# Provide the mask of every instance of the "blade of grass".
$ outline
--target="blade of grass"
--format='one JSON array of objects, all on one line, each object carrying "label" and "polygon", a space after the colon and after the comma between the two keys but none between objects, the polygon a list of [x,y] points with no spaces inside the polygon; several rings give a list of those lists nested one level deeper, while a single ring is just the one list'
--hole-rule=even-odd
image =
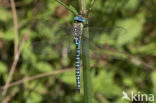
[{"label": "blade of grass", "polygon": [[59,0],[56,0],[57,2],[63,6],[68,10],[72,12],[74,15],[78,15],[78,13],[79,12],[75,11],[77,9],[74,10],[68,6],[66,4]]}]

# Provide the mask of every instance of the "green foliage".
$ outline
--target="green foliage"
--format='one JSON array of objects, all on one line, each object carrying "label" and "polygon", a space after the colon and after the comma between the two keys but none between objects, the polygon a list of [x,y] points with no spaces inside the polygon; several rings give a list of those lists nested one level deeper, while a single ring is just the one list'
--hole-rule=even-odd
[{"label": "green foliage", "polygon": [[135,17],[126,19],[127,20],[121,20],[117,22],[117,25],[119,25],[125,28],[126,30],[126,32],[121,34],[122,35],[119,35],[117,42],[118,45],[124,45],[130,42],[132,42],[136,39],[137,39],[140,34],[141,36],[141,32],[143,27],[143,23],[144,15],[141,13],[139,14]]},{"label": "green foliage", "polygon": [[156,72],[154,72],[151,74],[151,78],[153,83],[153,91],[156,95],[156,80],[155,82],[156,78]]},{"label": "green foliage", "polygon": [[[69,71],[71,72],[66,72],[61,75],[61,80],[66,83],[68,84],[75,85],[76,78],[75,77],[75,71]],[[82,72],[80,73],[82,74]],[[80,76],[82,77],[82,75]],[[81,79],[82,79],[83,78],[81,78]]]},{"label": "green foliage", "polygon": [[36,103],[41,102],[42,98],[42,96],[35,92],[31,92],[31,93],[28,91],[27,90],[24,94],[25,96],[29,95],[29,98],[26,99],[26,103]]},{"label": "green foliage", "polygon": [[[141,0],[143,1],[135,0],[116,0],[118,1],[110,0],[95,0],[95,1],[89,16],[89,25],[94,26],[92,27],[108,28],[107,32],[103,32],[104,30],[98,34],[97,32],[90,33],[90,54],[82,52],[81,58],[85,58],[86,54],[90,56],[91,75],[93,94],[93,103],[131,103],[130,101],[122,100],[122,91],[124,90],[129,93],[132,91],[146,93],[152,93],[156,94],[156,74],[155,70],[150,70],[150,67],[156,67],[156,35],[155,37],[156,17],[156,4],[154,0]],[[72,34],[71,34],[74,15],[54,0],[41,1],[37,0],[28,0],[20,1],[16,1],[17,7],[16,7],[18,16],[19,36],[19,45],[21,44],[23,35],[29,30],[29,35],[28,40],[24,43],[19,61],[17,65],[16,70],[13,76],[12,82],[14,82],[28,76],[35,76],[41,73],[47,73],[55,71],[63,70],[67,68],[73,68],[73,70],[42,78],[11,87],[8,89],[7,96],[9,96],[17,87],[17,93],[11,98],[10,103],[52,103],[83,103],[84,97],[83,73],[81,68],[81,93],[77,94],[75,91],[76,86],[75,73],[75,45],[73,45]],[[10,4],[4,5],[0,2],[0,25],[0,86],[4,86],[8,77],[11,65],[13,61],[14,43],[14,34],[13,19]],[[76,13],[78,12],[78,5],[77,1],[61,0],[63,2]],[[87,0],[87,8],[91,1],[92,0]],[[113,27],[113,29],[109,28]]]},{"label": "green foliage", "polygon": [[12,29],[8,28],[10,29],[4,34],[2,34],[3,36],[1,37],[5,40],[13,40],[14,39],[14,35],[11,34],[14,32],[13,27]]},{"label": "green foliage", "polygon": [[52,70],[52,69],[51,65],[45,62],[38,62],[38,65],[36,66],[37,70],[39,70],[41,72],[51,72]]},{"label": "green foliage", "polygon": [[11,20],[11,14],[7,9],[0,7],[0,11],[1,15],[0,17],[0,21],[7,22],[10,18]]},{"label": "green foliage", "polygon": [[2,62],[0,62],[0,68],[1,66],[0,73],[1,74],[3,74],[7,72],[7,66]]},{"label": "green foliage", "polygon": [[[114,82],[113,84],[113,73],[107,73],[107,71],[99,71],[101,72],[97,75],[99,76],[94,77],[93,82],[93,84],[97,84],[93,86],[94,91],[99,92],[100,92],[106,96],[107,97],[113,97],[115,95],[120,95],[122,91],[117,85],[116,86]],[[102,82],[96,82],[98,81],[104,81]]]},{"label": "green foliage", "polygon": [[137,7],[139,3],[139,0],[128,0],[128,1],[125,6],[124,9],[131,10],[135,10]]}]

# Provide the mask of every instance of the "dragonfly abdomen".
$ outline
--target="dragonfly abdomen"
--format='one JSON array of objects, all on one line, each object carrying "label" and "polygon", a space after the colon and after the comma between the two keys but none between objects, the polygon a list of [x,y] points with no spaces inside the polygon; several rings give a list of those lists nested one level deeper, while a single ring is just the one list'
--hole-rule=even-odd
[{"label": "dragonfly abdomen", "polygon": [[80,93],[80,39],[76,37],[75,39],[76,49],[76,55],[75,62],[76,76],[77,89]]}]

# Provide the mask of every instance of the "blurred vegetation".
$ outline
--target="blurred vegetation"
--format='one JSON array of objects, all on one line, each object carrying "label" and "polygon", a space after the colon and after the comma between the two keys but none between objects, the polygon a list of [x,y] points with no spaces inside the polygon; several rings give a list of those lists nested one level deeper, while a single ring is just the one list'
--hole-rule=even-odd
[{"label": "blurred vegetation", "polygon": [[[103,27],[101,28],[119,26],[123,27],[125,32],[120,33],[117,37],[111,37],[113,33],[108,34],[96,35],[96,40],[91,41],[91,45],[94,45],[90,55],[92,79],[93,99],[93,103],[122,103],[122,90],[126,91],[128,94],[132,91],[150,94],[156,94],[156,71],[152,69],[156,67],[156,28],[156,13],[155,0],[95,0],[92,10],[89,17],[89,25],[96,27]],[[25,77],[39,75],[37,74],[74,68],[75,56],[74,47],[71,40],[71,50],[68,51],[69,40],[72,39],[72,36],[64,36],[64,34],[69,34],[70,29],[60,28],[60,25],[65,26],[72,27],[73,19],[74,16],[67,10],[54,0],[45,0],[47,1],[39,0],[16,0],[15,2],[18,16],[19,36],[19,46],[21,43],[24,35],[29,31],[29,35],[28,39],[24,44],[19,61],[17,65],[16,70],[13,76],[12,82],[19,80]],[[33,80],[22,84],[10,87],[7,93],[7,96],[11,95],[16,90],[15,94],[11,97],[10,103],[83,103],[83,83],[81,82],[81,93],[77,94],[75,91],[76,86],[75,75],[75,70],[69,71],[55,75]],[[13,60],[14,50],[14,27],[12,14],[9,0],[0,0],[0,86],[4,86],[6,82]],[[80,10],[77,0],[61,0],[73,9]],[[88,5],[92,1],[87,0]],[[82,74],[81,76],[81,81],[83,80]],[[48,45],[44,45],[45,42]]]}]

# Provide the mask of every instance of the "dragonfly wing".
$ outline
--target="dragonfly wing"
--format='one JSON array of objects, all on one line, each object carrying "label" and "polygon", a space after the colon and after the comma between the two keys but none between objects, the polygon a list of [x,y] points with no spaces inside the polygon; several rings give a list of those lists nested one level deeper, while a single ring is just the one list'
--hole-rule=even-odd
[{"label": "dragonfly wing", "polygon": [[[104,57],[104,58],[108,56],[106,54],[105,56],[105,51],[106,53],[108,49],[109,50],[113,48],[116,48],[118,45],[118,41],[120,37],[121,36],[125,34],[126,33],[126,29],[125,29],[121,27],[108,27],[104,28],[100,27],[89,27],[89,37],[88,37],[83,36],[85,37],[81,40],[88,40],[90,45],[89,46],[91,54],[90,52],[90,54],[95,57],[96,56],[100,57]],[[85,35],[84,33],[83,35]]]},{"label": "dragonfly wing", "polygon": [[89,41],[92,42],[102,44],[108,43],[114,45],[115,43],[115,46],[118,41],[118,38],[126,33],[126,29],[125,29],[121,27],[110,27],[102,28],[94,27],[90,27],[89,30]]},{"label": "dragonfly wing", "polygon": [[40,26],[39,28],[44,28],[42,29],[38,29],[38,27],[36,29],[36,35],[32,35],[35,37],[31,37],[31,40],[29,40],[29,45],[27,45],[27,50],[30,51],[31,51],[38,56],[42,58],[46,58],[44,57],[51,58],[55,58],[57,56],[63,56],[68,54],[66,53],[73,52],[70,50],[74,50],[73,40],[72,35],[72,29],[71,27],[67,27],[56,25],[49,25],[52,23],[41,23],[37,26]]},{"label": "dragonfly wing", "polygon": [[73,32],[72,27],[71,25],[62,25],[64,26],[60,25],[62,24],[56,23],[46,21],[44,22],[39,22],[39,23],[36,28],[37,31],[39,36],[47,37],[51,38],[55,38],[58,39],[59,38],[60,40],[60,37],[64,38],[65,36],[65,39],[69,39],[67,38],[70,37],[69,40],[72,36],[72,30]]}]

